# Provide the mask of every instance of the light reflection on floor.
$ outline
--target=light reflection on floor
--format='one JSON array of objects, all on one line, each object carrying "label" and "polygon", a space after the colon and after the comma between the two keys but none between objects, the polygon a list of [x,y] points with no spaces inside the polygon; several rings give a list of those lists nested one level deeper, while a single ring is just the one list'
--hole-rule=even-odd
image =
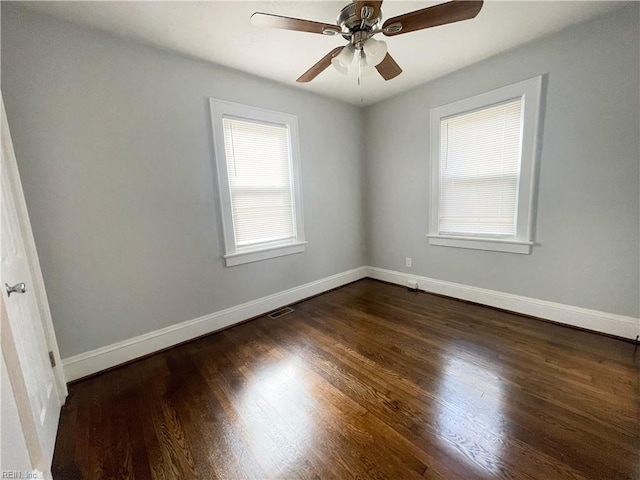
[{"label": "light reflection on floor", "polygon": [[[298,461],[303,461],[306,455],[306,439],[312,434],[314,423],[311,412],[314,407],[308,392],[307,378],[298,361],[293,357],[288,357],[277,362],[251,376],[241,393],[238,410],[243,420],[244,426],[253,443],[258,446],[262,453],[262,461],[259,460],[268,477],[280,477],[288,473]],[[280,418],[274,422],[274,414]]]},{"label": "light reflection on floor", "polygon": [[[507,420],[504,416],[507,392],[501,376],[501,365],[490,358],[483,357],[477,360],[470,358],[468,352],[462,354],[459,350],[451,353],[443,362],[444,366],[436,395],[444,400],[436,406],[435,424],[440,436],[450,440],[444,444],[453,456],[477,469],[479,473],[498,475],[501,471],[503,448],[507,432]],[[472,459],[468,456],[470,452],[475,452]],[[465,449],[459,449],[455,445],[463,445]]]}]

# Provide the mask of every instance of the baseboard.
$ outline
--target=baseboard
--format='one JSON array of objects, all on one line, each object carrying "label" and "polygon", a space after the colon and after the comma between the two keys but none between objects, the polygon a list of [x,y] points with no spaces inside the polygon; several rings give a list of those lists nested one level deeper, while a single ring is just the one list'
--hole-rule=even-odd
[{"label": "baseboard", "polygon": [[62,360],[67,381],[73,381],[102,371],[158,351],[230,326],[304,299],[367,277],[405,286],[408,280],[416,281],[420,290],[435,293],[549,320],[564,324],[630,339],[635,339],[640,332],[640,319],[526,297],[373,267],[360,267],[278,293],[197,318],[77,355]]},{"label": "baseboard", "polygon": [[67,358],[62,360],[67,381],[72,381],[130,361],[135,359],[230,326],[304,299],[367,277],[367,267],[361,267],[344,272],[236,306],[148,333],[120,342]]},{"label": "baseboard", "polygon": [[419,290],[435,293],[544,319],[572,326],[629,339],[635,339],[640,333],[640,319],[631,317],[521,296],[450,282],[373,267],[367,267],[367,277],[405,286],[408,280],[417,281]]}]

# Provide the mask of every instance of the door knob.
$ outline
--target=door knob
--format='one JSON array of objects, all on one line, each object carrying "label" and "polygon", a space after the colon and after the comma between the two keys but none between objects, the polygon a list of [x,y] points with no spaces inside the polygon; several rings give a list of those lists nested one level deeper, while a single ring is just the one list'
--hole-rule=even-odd
[{"label": "door knob", "polygon": [[26,291],[26,284],[21,282],[16,284],[12,286],[9,286],[6,282],[5,285],[8,295],[9,298],[11,294],[12,293],[25,293]]}]

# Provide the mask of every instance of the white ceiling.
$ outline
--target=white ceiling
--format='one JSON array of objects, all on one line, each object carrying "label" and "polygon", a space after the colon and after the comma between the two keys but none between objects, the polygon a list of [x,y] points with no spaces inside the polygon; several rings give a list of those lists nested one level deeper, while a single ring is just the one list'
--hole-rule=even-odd
[{"label": "white ceiling", "polygon": [[[346,43],[342,38],[290,31],[264,29],[252,26],[249,16],[257,11],[333,23],[339,11],[348,1],[237,1],[170,2],[157,1],[145,2],[74,1],[70,2],[20,2],[30,9],[110,32],[144,43],[220,64],[358,105],[369,105],[485,58],[561,29],[624,6],[627,2],[605,1],[486,1],[480,13],[475,19],[388,38],[376,37],[387,41],[390,52],[405,72],[386,83],[378,74],[363,78],[362,88],[358,87],[355,70],[345,77],[332,68],[326,70],[310,83],[298,84],[294,80],[333,48]],[[386,0],[383,5],[384,19],[443,2]]]}]

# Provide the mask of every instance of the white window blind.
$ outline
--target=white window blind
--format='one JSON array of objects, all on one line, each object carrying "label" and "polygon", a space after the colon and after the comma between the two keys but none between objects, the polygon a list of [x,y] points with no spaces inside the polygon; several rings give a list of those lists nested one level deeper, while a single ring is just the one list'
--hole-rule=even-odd
[{"label": "white window blind", "polygon": [[285,125],[270,124],[223,117],[224,141],[236,248],[247,248],[265,244],[283,242],[295,239],[296,234],[292,179],[291,153],[289,128]]},{"label": "white window blind", "polygon": [[438,223],[439,233],[452,235],[512,237],[516,235],[516,228],[522,133],[522,97],[504,103],[442,119],[440,127],[440,190]]}]

